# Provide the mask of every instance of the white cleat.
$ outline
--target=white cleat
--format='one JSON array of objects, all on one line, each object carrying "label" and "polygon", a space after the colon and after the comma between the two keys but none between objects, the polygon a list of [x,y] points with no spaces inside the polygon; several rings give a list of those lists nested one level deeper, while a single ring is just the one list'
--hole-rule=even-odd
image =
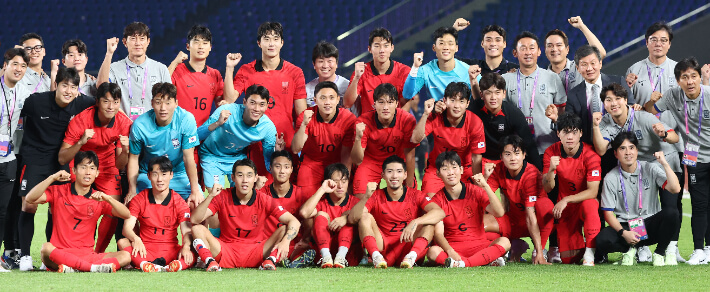
[{"label": "white cleat", "polygon": [[651,252],[649,247],[648,246],[644,246],[639,248],[638,248],[637,252],[638,262],[640,263],[651,262],[652,260],[652,252]]},{"label": "white cleat", "polygon": [[700,249],[697,249],[693,251],[693,252],[690,256],[690,258],[685,262],[689,265],[698,265],[707,264],[707,257],[704,251]]},{"label": "white cleat", "polygon": [[75,273],[76,271],[72,268],[68,266],[61,264],[58,266],[57,272],[60,273]]},{"label": "white cleat", "polygon": [[400,264],[400,268],[412,269],[415,264],[416,260],[416,254],[412,252],[409,252],[404,258]]},{"label": "white cleat", "polygon": [[32,262],[32,257],[28,255],[21,257],[19,266],[20,271],[30,271],[34,270],[33,261]]},{"label": "white cleat", "polygon": [[378,268],[385,269],[389,266],[388,265],[384,258],[381,254],[377,254],[372,256],[374,268]]},{"label": "white cleat", "polygon": [[500,257],[493,261],[494,262],[489,263],[489,266],[505,266],[506,262],[504,257]]},{"label": "white cleat", "polygon": [[334,260],[333,261],[333,268],[344,268],[348,266],[348,262],[345,257],[338,256],[336,253],[336,256]]}]

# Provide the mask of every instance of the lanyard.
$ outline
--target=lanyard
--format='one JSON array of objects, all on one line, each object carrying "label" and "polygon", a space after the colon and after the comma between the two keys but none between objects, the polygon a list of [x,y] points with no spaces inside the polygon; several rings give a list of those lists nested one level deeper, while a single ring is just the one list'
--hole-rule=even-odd
[{"label": "lanyard", "polygon": [[[625,208],[628,214],[629,210],[626,192],[623,175],[622,174],[622,169],[619,163],[617,163],[618,166],[620,182],[622,190],[622,194],[624,199]],[[641,166],[639,161],[637,161],[637,168],[639,171],[639,176],[638,174],[639,179],[638,184],[639,199],[638,197],[639,203],[639,209],[643,209],[642,200],[642,192],[643,188],[642,183],[642,171]],[[632,174],[629,174],[629,178],[630,176]]]},{"label": "lanyard", "polygon": [[[530,107],[530,114],[532,117],[532,111],[534,107],[534,100],[538,82],[539,72],[541,71],[537,70],[532,91]],[[518,70],[517,73],[517,86],[518,102],[518,106],[522,111],[522,93],[520,88],[521,76],[520,70]]]},{"label": "lanyard", "polygon": [[[704,97],[704,90],[701,86],[701,97],[699,106],[698,117],[698,125],[699,123],[698,130],[698,137],[700,137],[701,132],[702,116],[702,112]],[[687,99],[684,103],[685,122],[686,134],[689,135],[688,116],[688,110]]]},{"label": "lanyard", "polygon": [[[129,99],[133,100],[132,99],[133,95],[132,96],[131,85],[132,81],[130,75],[130,68],[127,62],[126,61],[126,65],[128,84],[128,89]],[[144,68],[144,74],[142,90],[142,99],[146,98],[145,97],[146,92],[147,76],[148,71],[147,66],[147,64],[145,64]]]},{"label": "lanyard", "polygon": [[565,71],[565,93],[568,94],[569,81],[568,76],[569,78],[569,69]]},{"label": "lanyard", "polygon": [[42,83],[42,81],[43,77],[42,79],[44,73],[42,73],[44,72],[40,73],[40,75],[38,83],[32,92],[33,93],[37,92],[37,91],[39,87]]},{"label": "lanyard", "polygon": [[634,108],[629,107],[629,118],[628,122],[629,124],[627,130],[627,132],[630,132],[632,128],[633,124],[633,121],[635,113],[633,109]]},{"label": "lanyard", "polygon": [[651,70],[649,66],[647,64],[647,71],[649,79],[649,80],[651,83],[652,88],[652,92],[655,92],[657,87],[659,87],[659,93],[660,91],[660,85],[662,77],[664,70],[664,68],[662,68],[659,75],[658,76],[657,82],[654,82],[651,74]]},{"label": "lanyard", "polygon": [[14,99],[12,107],[12,109],[10,109],[10,104],[5,95],[4,80],[4,75],[0,80],[0,85],[2,88],[4,100],[5,102],[1,105],[0,106],[0,122],[1,124],[2,120],[5,110],[5,105],[7,105],[8,113],[8,132],[11,138],[12,134],[12,118],[16,103],[17,99],[17,88],[15,89],[14,94]]}]

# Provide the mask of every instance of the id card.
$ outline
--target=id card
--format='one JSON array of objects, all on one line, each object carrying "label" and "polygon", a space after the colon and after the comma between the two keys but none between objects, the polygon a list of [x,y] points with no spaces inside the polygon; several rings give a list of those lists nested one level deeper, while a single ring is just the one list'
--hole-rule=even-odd
[{"label": "id card", "polygon": [[697,161],[699,149],[699,146],[695,144],[688,142],[686,145],[683,155],[682,164],[692,167],[694,167],[697,165]]},{"label": "id card", "polygon": [[526,117],[526,122],[527,120],[528,125],[533,136],[535,135],[535,131],[533,121],[533,117]]},{"label": "id card", "polygon": [[628,223],[631,231],[635,232],[639,235],[638,240],[643,240],[648,239],[648,235],[645,226],[644,219],[642,218],[636,218],[638,219],[629,220]]},{"label": "id card", "polygon": [[17,126],[16,130],[23,130],[23,125],[24,125],[23,121],[23,117],[19,117],[17,124]]},{"label": "id card", "polygon": [[0,155],[1,157],[5,157],[9,155],[11,153],[12,149],[12,145],[10,141],[10,137],[7,135],[0,135]]},{"label": "id card", "polygon": [[130,116],[129,114],[130,119],[135,121],[138,117],[144,113],[144,108],[142,107],[131,107],[130,110]]}]

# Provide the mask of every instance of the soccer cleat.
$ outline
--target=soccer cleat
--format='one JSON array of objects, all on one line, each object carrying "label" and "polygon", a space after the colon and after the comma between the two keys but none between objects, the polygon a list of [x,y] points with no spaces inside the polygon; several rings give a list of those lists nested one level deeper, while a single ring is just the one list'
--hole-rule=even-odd
[{"label": "soccer cleat", "polygon": [[511,246],[508,257],[508,261],[513,262],[519,262],[523,259],[521,257],[529,248],[529,244],[523,240],[519,239],[514,239],[512,240],[511,241]]},{"label": "soccer cleat", "polygon": [[172,260],[168,265],[166,269],[167,272],[177,272],[181,270],[182,270],[182,265],[179,260]]},{"label": "soccer cleat", "polygon": [[304,268],[312,264],[314,260],[316,252],[315,250],[311,249],[305,251],[302,255],[297,258],[289,263],[286,267],[289,268]]},{"label": "soccer cleat", "polygon": [[622,254],[621,265],[624,266],[630,266],[634,265],[635,257],[637,251],[635,247],[630,247],[628,251],[627,252]]},{"label": "soccer cleat", "polygon": [[400,268],[404,268],[409,269],[413,268],[414,265],[416,261],[416,254],[412,252],[409,252],[404,258],[400,264]]},{"label": "soccer cleat", "polygon": [[494,262],[489,263],[489,266],[505,266],[506,262],[504,257],[500,257],[493,261]]},{"label": "soccer cleat", "polygon": [[108,263],[106,264],[102,264],[97,266],[96,270],[93,272],[100,273],[115,273],[117,269],[116,268],[114,264]]},{"label": "soccer cleat", "polygon": [[656,253],[653,253],[652,258],[653,267],[654,266],[665,266],[665,257]]},{"label": "soccer cleat", "polygon": [[687,264],[692,265],[696,265],[707,264],[707,257],[704,251],[700,249],[697,249],[693,251],[693,252],[690,256],[690,257],[686,262]]},{"label": "soccer cleat", "polygon": [[221,271],[221,269],[219,265],[216,260],[212,259],[206,264],[206,271],[209,272]]},{"label": "soccer cleat", "polygon": [[448,268],[463,268],[465,267],[465,263],[462,261],[457,261],[450,257],[446,259],[443,267]]},{"label": "soccer cleat", "polygon": [[348,262],[345,257],[343,257],[336,255],[336,256],[333,263],[333,268],[344,268],[348,266]]},{"label": "soccer cleat", "polygon": [[60,273],[75,273],[76,271],[72,268],[68,266],[61,264],[59,264],[58,267],[57,272]]},{"label": "soccer cleat", "polygon": [[637,253],[638,261],[639,263],[650,262],[652,261],[652,254],[649,247],[648,246],[645,246],[638,248]]},{"label": "soccer cleat", "polygon": [[19,262],[20,256],[19,258],[19,253],[12,251],[9,256],[4,254],[0,258],[0,265],[1,265],[7,269],[19,269]]},{"label": "soccer cleat", "polygon": [[264,260],[259,268],[261,270],[276,270],[276,265],[275,265],[272,257],[269,257],[265,260]]},{"label": "soccer cleat", "polygon": [[144,262],[139,266],[141,266],[141,270],[144,272],[150,273],[153,272],[157,272],[159,271],[155,264],[154,264],[151,262]]},{"label": "soccer cleat", "polygon": [[33,264],[32,257],[28,255],[24,256],[23,255],[20,259],[19,266],[20,271],[30,271],[34,270]]},{"label": "soccer cleat", "polygon": [[675,250],[676,262],[681,263],[686,263],[686,261],[680,254],[679,250],[676,245]]},{"label": "soccer cleat", "polygon": [[[543,249],[543,257],[546,259],[544,260],[548,260],[548,251],[547,249]],[[535,261],[533,260],[535,259],[537,254],[537,250],[535,248],[532,252],[532,255],[531,260]]]},{"label": "soccer cleat", "polygon": [[206,268],[207,266],[203,260],[202,262],[202,259],[198,257],[195,265],[195,268],[202,269]]},{"label": "soccer cleat", "polygon": [[562,263],[561,257],[560,255],[559,248],[557,247],[552,247],[548,250],[547,255],[548,262],[553,263]]},{"label": "soccer cleat", "polygon": [[320,262],[320,267],[323,268],[332,268],[333,266],[333,260],[331,255],[329,254],[325,255],[322,255]]},{"label": "soccer cleat", "polygon": [[384,258],[381,254],[377,254],[372,256],[374,268],[378,268],[385,269],[389,266],[388,265]]}]

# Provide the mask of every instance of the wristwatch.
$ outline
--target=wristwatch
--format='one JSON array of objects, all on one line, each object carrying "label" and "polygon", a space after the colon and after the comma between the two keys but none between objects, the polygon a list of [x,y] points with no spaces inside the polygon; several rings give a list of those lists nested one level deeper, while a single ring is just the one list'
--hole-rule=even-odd
[{"label": "wristwatch", "polygon": [[668,135],[668,131],[665,131],[665,134],[662,136],[659,137],[665,140],[666,139]]},{"label": "wristwatch", "polygon": [[623,236],[623,232],[626,230],[622,228],[623,229],[621,229],[617,232],[620,237]]}]

